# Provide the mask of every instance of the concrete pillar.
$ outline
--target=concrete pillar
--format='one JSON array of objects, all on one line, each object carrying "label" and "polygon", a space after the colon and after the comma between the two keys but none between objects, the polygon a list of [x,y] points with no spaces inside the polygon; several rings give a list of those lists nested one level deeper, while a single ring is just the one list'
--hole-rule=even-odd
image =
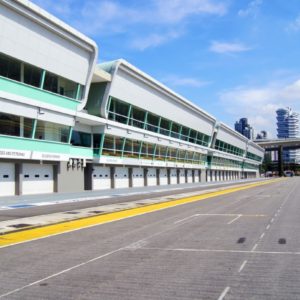
[{"label": "concrete pillar", "polygon": [[128,168],[129,183],[129,187],[133,187],[133,168],[131,167]]},{"label": "concrete pillar", "polygon": [[157,184],[159,187],[160,183],[160,168],[157,168],[156,171]]},{"label": "concrete pillar", "polygon": [[172,184],[171,183],[171,169],[167,169],[167,177],[168,185]]},{"label": "concrete pillar", "polygon": [[144,186],[148,186],[148,168],[144,168]]},{"label": "concrete pillar", "polygon": [[22,191],[23,175],[23,164],[21,163],[16,163],[15,166],[15,194],[18,195],[22,195]]},{"label": "concrete pillar", "polygon": [[112,166],[111,168],[110,166],[111,181],[111,188],[114,189],[115,187],[115,176],[116,168]]},{"label": "concrete pillar", "polygon": [[[199,170],[199,182],[207,182],[207,178],[205,170]],[[208,175],[209,174],[209,170],[207,170]]]}]

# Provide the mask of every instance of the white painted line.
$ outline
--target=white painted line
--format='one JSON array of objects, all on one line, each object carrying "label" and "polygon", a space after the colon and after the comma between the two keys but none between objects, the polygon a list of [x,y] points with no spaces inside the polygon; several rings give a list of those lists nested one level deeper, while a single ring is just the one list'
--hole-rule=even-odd
[{"label": "white painted line", "polygon": [[265,233],[262,233],[259,239],[262,239],[265,235]]},{"label": "white painted line", "polygon": [[199,215],[197,214],[193,214],[195,215],[192,215],[188,217],[181,219],[173,223],[176,224],[186,221],[195,217]]},{"label": "white painted line", "polygon": [[270,226],[270,223],[266,228],[266,230],[269,230]]},{"label": "white painted line", "polygon": [[[258,255],[258,254],[262,254],[267,255],[265,254],[276,255],[300,255],[300,252],[285,252],[265,251],[255,251],[255,252],[247,250],[236,250],[216,249],[201,249],[181,248],[166,248],[144,247],[138,250],[161,251],[166,251],[183,252],[208,253],[244,253]],[[125,248],[121,250],[128,250]]]},{"label": "white painted line", "polygon": [[272,224],[274,222],[274,218],[272,218],[271,221]]},{"label": "white painted line", "polygon": [[240,215],[238,216],[226,224],[229,225],[233,223],[239,219],[242,215]]},{"label": "white painted line", "polygon": [[230,288],[231,287],[226,287],[218,299],[219,300],[220,300],[224,299],[227,293],[229,292]]},{"label": "white painted line", "polygon": [[124,248],[119,248],[119,249],[109,252],[106,253],[102,255],[89,260],[71,267],[67,269],[65,269],[59,272],[43,278],[21,287],[1,295],[0,294],[0,298],[3,298],[9,296],[25,289],[29,287],[33,286],[42,282],[58,276],[62,274],[66,273],[73,270],[86,265],[90,263],[101,259],[105,257],[109,256],[122,250]]},{"label": "white painted line", "polygon": [[245,260],[242,264],[238,272],[240,273],[244,268],[247,263],[247,260]]},{"label": "white painted line", "polygon": [[258,245],[259,244],[255,244],[251,251],[251,252],[255,251]]}]

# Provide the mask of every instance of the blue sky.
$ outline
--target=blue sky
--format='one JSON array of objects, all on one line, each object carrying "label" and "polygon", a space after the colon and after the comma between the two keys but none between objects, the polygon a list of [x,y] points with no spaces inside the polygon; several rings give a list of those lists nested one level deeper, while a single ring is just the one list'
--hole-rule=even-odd
[{"label": "blue sky", "polygon": [[33,0],[33,2],[95,40],[100,47],[99,62],[123,58],[185,97],[230,126],[240,117],[247,117],[256,131],[267,130],[272,137],[276,134],[275,110],[279,107],[291,107],[300,113],[300,0],[126,0]]}]

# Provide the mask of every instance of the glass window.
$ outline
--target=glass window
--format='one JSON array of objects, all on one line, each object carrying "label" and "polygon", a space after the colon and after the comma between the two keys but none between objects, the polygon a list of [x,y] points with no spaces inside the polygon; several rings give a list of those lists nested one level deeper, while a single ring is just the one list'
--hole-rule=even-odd
[{"label": "glass window", "polygon": [[165,160],[167,153],[167,147],[165,146],[157,145],[156,148],[155,156],[156,158],[154,159],[161,160]]},{"label": "glass window", "polygon": [[24,64],[24,83],[37,87],[40,87],[40,84],[42,72],[41,69],[35,67],[27,64]]},{"label": "glass window", "polygon": [[15,80],[20,81],[21,77],[21,62],[17,60],[3,54],[0,54],[0,76],[6,77]]},{"label": "glass window", "polygon": [[132,107],[131,116],[129,123],[129,125],[140,128],[144,128],[145,113],[146,112],[135,107]]},{"label": "glass window", "polygon": [[171,161],[176,161],[177,155],[177,149],[173,148],[169,148],[168,151],[168,156],[167,154],[168,158],[167,159]]},{"label": "glass window", "polygon": [[0,134],[7,135],[23,137],[30,138],[32,134],[33,123],[33,119],[12,115],[10,114],[0,113]]},{"label": "glass window", "polygon": [[180,137],[181,125],[177,124],[178,123],[174,123],[173,122],[172,127],[171,137],[179,139]]},{"label": "glass window", "polygon": [[70,128],[68,126],[54,123],[38,120],[35,134],[35,138],[45,140],[66,143],[68,142]]},{"label": "glass window", "polygon": [[155,145],[143,142],[142,144],[141,151],[141,158],[146,159],[152,159],[154,154],[155,146]]},{"label": "glass window", "polygon": [[183,126],[182,129],[181,136],[181,140],[188,141],[189,137],[188,138],[189,134],[189,128]]},{"label": "glass window", "polygon": [[105,135],[104,143],[102,153],[103,155],[116,156],[122,156],[122,152],[123,148],[124,138],[121,138],[113,136]]},{"label": "glass window", "polygon": [[196,143],[197,135],[197,131],[193,130],[190,131],[189,142],[194,143]]},{"label": "glass window", "polygon": [[48,91],[55,93],[58,93],[58,77],[55,75],[48,72],[46,72],[46,74],[43,88]]},{"label": "glass window", "polygon": [[58,77],[58,93],[61,95],[71,98],[76,99],[78,84],[72,81],[62,77]]},{"label": "glass window", "polygon": [[186,154],[186,150],[178,150],[177,153],[177,160],[183,162],[185,161]]},{"label": "glass window", "polygon": [[91,146],[91,134],[89,133],[82,132],[73,130],[71,140],[71,144],[74,146],[88,147],[89,149]]},{"label": "glass window", "polygon": [[162,118],[161,120],[160,127],[160,131],[159,133],[164,135],[169,136],[170,131],[169,131],[171,123],[170,125],[170,121],[167,120]]},{"label": "glass window", "polygon": [[125,103],[118,101],[114,99],[111,99],[110,107],[109,112],[109,119],[125,124],[127,124],[127,118],[129,110],[129,105]]},{"label": "glass window", "polygon": [[140,141],[133,140],[129,139],[126,139],[125,144],[123,155],[124,156],[128,157],[137,158],[139,157]]},{"label": "glass window", "polygon": [[159,117],[150,113],[149,113],[147,117],[147,130],[154,132],[158,132]]}]

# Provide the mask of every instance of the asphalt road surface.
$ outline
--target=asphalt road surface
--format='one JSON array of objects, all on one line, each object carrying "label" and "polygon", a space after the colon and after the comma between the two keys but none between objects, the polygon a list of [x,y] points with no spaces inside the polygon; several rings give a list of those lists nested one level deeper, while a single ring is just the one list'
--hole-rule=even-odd
[{"label": "asphalt road surface", "polygon": [[85,299],[139,299],[221,299],[300,299],[300,178],[291,178],[283,181],[154,212],[127,219],[33,241],[0,249],[0,299]]}]

